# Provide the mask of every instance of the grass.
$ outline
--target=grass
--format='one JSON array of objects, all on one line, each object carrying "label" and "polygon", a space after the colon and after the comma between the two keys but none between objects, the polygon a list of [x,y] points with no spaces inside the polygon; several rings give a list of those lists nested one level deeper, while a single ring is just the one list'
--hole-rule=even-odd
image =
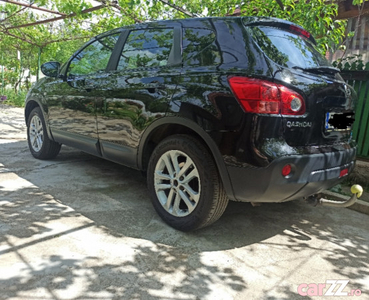
[{"label": "grass", "polygon": [[25,98],[26,98],[27,91],[20,91],[17,93],[12,89],[5,89],[4,92],[1,92],[1,103],[13,106],[20,107],[24,107]]}]

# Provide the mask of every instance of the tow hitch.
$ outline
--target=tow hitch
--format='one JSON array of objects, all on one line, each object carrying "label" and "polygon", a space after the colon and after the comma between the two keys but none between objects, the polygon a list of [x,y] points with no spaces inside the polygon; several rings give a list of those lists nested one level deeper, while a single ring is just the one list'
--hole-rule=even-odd
[{"label": "tow hitch", "polygon": [[313,195],[306,198],[306,201],[310,204],[314,206],[320,205],[324,206],[335,207],[348,207],[354,204],[359,197],[361,197],[361,196],[363,192],[363,188],[359,185],[356,184],[351,187],[351,191],[353,194],[351,198],[346,201],[340,201],[325,199],[323,198],[319,195]]}]

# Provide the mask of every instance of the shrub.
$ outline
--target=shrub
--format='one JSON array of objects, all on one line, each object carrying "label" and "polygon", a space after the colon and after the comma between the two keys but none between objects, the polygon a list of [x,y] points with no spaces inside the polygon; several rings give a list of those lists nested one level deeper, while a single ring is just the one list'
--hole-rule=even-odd
[{"label": "shrub", "polygon": [[1,96],[0,94],[0,99],[1,103],[2,103],[18,107],[24,107],[24,104],[27,92],[25,91],[20,91],[16,93],[13,89],[5,89]]}]

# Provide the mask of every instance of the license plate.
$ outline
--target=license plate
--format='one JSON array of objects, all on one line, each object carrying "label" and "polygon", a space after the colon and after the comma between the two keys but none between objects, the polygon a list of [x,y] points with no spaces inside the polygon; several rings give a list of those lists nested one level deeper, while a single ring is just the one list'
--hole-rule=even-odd
[{"label": "license plate", "polygon": [[352,114],[347,114],[337,113],[327,112],[326,114],[325,123],[325,127],[326,131],[344,131],[351,130],[351,124],[353,123],[354,119],[352,118]]},{"label": "license plate", "polygon": [[330,112],[326,113],[325,129],[328,130],[332,130],[334,129],[334,125],[333,127],[330,123],[329,125],[329,121],[333,118],[334,113],[331,113]]}]

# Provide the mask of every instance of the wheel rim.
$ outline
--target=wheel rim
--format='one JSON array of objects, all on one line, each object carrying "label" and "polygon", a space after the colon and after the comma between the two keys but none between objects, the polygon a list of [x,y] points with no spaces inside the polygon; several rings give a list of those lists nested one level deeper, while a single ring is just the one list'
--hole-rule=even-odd
[{"label": "wheel rim", "polygon": [[201,182],[197,167],[191,158],[183,152],[176,150],[171,150],[164,153],[159,159],[156,165],[154,179],[154,186],[157,197],[163,208],[172,215],[178,217],[183,217],[191,214],[198,204],[201,191]]},{"label": "wheel rim", "polygon": [[44,140],[44,136],[42,122],[38,115],[34,115],[31,120],[30,122],[29,131],[30,144],[32,148],[35,152],[39,152],[41,150]]}]

